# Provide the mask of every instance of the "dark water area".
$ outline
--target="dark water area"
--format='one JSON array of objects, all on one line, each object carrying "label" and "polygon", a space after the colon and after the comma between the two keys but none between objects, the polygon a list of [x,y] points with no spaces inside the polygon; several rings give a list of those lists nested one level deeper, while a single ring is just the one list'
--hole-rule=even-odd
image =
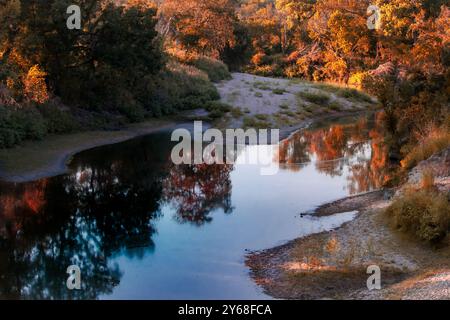
[{"label": "dark water area", "polygon": [[[251,279],[244,258],[248,251],[270,248],[295,238],[335,228],[354,218],[355,212],[344,213],[328,217],[303,216],[299,215],[331,200],[380,188],[389,178],[386,149],[382,143],[382,126],[378,115],[332,120],[298,132],[282,142],[278,151],[272,146],[246,146],[248,152],[255,152],[260,148],[266,148],[280,164],[280,171],[274,176],[261,176],[258,165],[173,165],[170,159],[172,145],[169,132],[155,134],[114,145],[102,147],[80,153],[72,160],[68,174],[27,183],[0,183],[0,299],[269,299]],[[70,291],[66,286],[66,268],[74,263],[81,268],[82,289]]]}]

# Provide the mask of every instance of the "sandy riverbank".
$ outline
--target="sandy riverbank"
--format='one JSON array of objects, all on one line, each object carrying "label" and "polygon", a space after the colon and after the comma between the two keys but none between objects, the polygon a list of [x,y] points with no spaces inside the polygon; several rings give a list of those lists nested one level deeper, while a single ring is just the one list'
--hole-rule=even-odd
[{"label": "sandy riverbank", "polygon": [[[315,211],[306,214],[328,215],[355,210],[359,211],[356,218],[337,229],[330,232],[324,232],[297,239],[278,247],[249,254],[246,261],[254,281],[260,285],[267,294],[276,298],[291,299],[450,299],[450,239],[446,239],[440,247],[433,247],[397,232],[390,227],[383,211],[390,203],[394,190],[386,190],[347,198],[320,207]],[[450,167],[447,163],[450,159],[450,149],[421,163],[411,172],[408,183],[413,184],[422,171],[432,169],[436,175],[436,184],[440,189],[449,191],[450,187],[449,179]],[[368,291],[366,284],[369,275],[365,273],[369,265],[377,265],[381,268],[382,290]],[[399,194],[402,188],[395,190]]]}]

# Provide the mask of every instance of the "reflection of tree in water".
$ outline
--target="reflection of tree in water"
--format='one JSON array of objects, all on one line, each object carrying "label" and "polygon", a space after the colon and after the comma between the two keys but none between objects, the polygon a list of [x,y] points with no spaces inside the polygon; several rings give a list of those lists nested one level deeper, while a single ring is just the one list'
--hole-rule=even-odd
[{"label": "reflection of tree in water", "polygon": [[[134,258],[140,258],[154,249],[152,237],[156,230],[152,222],[160,215],[159,209],[162,197],[177,204],[179,221],[194,221],[198,223],[209,220],[208,211],[220,207],[226,212],[231,212],[230,196],[231,186],[230,178],[231,166],[169,166],[168,159],[171,147],[166,140],[154,136],[150,138],[140,139],[118,146],[103,147],[83,154],[74,160],[72,166],[74,173],[54,178],[23,184],[0,184],[0,298],[77,299],[94,299],[104,294],[109,294],[120,281],[122,274],[118,266],[111,263],[111,257],[119,253]],[[66,268],[73,264],[80,266],[82,273],[82,290],[69,291],[66,287]],[[163,192],[163,186],[169,189]]]},{"label": "reflection of tree in water", "polygon": [[211,165],[203,164],[198,165],[182,165],[173,167],[164,182],[164,199],[173,205],[176,210],[177,216],[177,220],[181,222],[190,222],[197,225],[201,225],[212,220],[209,213],[215,209],[222,208],[225,213],[229,213],[232,211],[231,200],[231,185],[230,174],[233,169],[233,165],[219,164]]},{"label": "reflection of tree in water", "polygon": [[336,124],[329,127],[302,131],[295,134],[280,144],[279,158],[281,163],[287,164],[287,169],[297,171],[301,169],[300,163],[310,162],[314,157],[316,161],[315,165],[317,170],[331,176],[341,176],[345,166],[349,166],[350,174],[348,178],[350,194],[368,191],[382,186],[390,179],[386,169],[387,165],[387,158],[386,149],[383,144],[382,122],[378,113],[373,121],[368,121],[367,117],[350,124]]},{"label": "reflection of tree in water", "polygon": [[[13,212],[7,211],[0,218],[1,225],[0,246],[0,272],[2,276],[0,282],[0,298],[69,299],[83,298],[94,299],[100,294],[109,293],[120,278],[120,272],[117,267],[108,266],[95,220],[88,216],[84,216],[75,210],[67,214],[72,209],[73,201],[60,187],[49,181],[17,186],[13,189],[10,185],[2,188],[1,197],[1,205],[14,199],[15,203]],[[68,291],[64,284],[67,278],[66,267],[75,263],[82,268],[82,280],[83,290],[77,291]],[[33,203],[40,203],[39,207],[33,206],[27,197],[39,189],[42,194],[58,197],[58,203],[44,202],[37,198]]]},{"label": "reflection of tree in water", "polygon": [[[114,287],[120,281],[121,272],[117,266],[109,264],[108,260],[115,252],[122,251],[127,255],[140,257],[153,247],[152,236],[155,231],[151,221],[158,215],[159,201],[162,192],[163,166],[153,163],[152,149],[137,148],[131,153],[124,150],[119,154],[114,153],[114,149],[103,148],[99,154],[89,153],[75,163],[76,173],[51,179],[25,184],[8,184],[0,185],[0,275],[0,297],[9,298],[76,299],[94,299],[103,294],[111,293]],[[82,269],[82,290],[69,291],[65,284],[67,278],[66,269],[70,264],[77,264]]]},{"label": "reflection of tree in water", "polygon": [[383,124],[379,113],[375,119],[375,123],[373,127],[369,132],[371,154],[370,159],[352,165],[348,179],[349,183],[349,190],[351,194],[359,193],[380,188],[387,184],[392,177],[391,174],[392,169],[388,162],[388,149],[383,138],[384,136],[382,131]]}]

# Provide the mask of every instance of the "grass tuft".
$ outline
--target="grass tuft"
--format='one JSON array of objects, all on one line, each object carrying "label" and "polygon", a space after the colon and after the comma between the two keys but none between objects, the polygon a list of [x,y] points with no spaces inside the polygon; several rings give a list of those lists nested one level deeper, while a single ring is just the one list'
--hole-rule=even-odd
[{"label": "grass tuft", "polygon": [[445,129],[433,129],[427,136],[422,138],[418,145],[410,152],[406,156],[401,162],[402,167],[406,169],[410,169],[417,165],[420,161],[425,160],[432,156],[432,155],[449,147],[450,147],[450,132]]},{"label": "grass tuft", "polygon": [[303,99],[311,103],[313,103],[319,105],[326,105],[328,104],[330,100],[330,96],[327,94],[319,92],[302,91],[297,93],[298,96]]},{"label": "grass tuft", "polygon": [[394,201],[386,210],[386,214],[389,218],[395,227],[403,232],[408,233],[423,241],[434,243],[439,242],[445,238],[449,232],[450,224],[450,204],[448,198],[443,194],[436,192],[424,190],[408,190],[404,195]]}]

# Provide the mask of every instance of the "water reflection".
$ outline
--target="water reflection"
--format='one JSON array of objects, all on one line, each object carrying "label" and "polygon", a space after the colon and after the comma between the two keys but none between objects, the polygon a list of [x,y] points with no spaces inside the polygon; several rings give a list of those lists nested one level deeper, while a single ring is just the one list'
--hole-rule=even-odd
[{"label": "water reflection", "polygon": [[[108,264],[108,258],[119,253],[131,257],[140,258],[153,249],[152,235],[156,232],[153,222],[160,216],[159,208],[163,201],[171,202],[177,211],[176,219],[180,222],[186,221],[200,225],[211,220],[209,213],[214,207],[221,207],[227,212],[231,212],[230,194],[232,185],[228,177],[233,167],[216,165],[174,166],[169,163],[170,145],[159,142],[166,141],[155,136],[126,143],[119,151],[114,146],[102,148],[98,151],[84,153],[73,161],[73,173],[58,177],[25,184],[0,183],[0,298],[67,299],[94,299],[103,294],[108,294],[120,281],[122,273],[118,266]],[[83,270],[82,291],[70,291],[65,288],[66,267],[75,263]]]},{"label": "water reflection", "polygon": [[391,177],[387,159],[388,151],[383,139],[383,121],[381,112],[367,117],[363,117],[351,123],[343,124],[333,124],[324,128],[320,128],[298,132],[280,144],[279,153],[280,164],[284,164],[283,168],[288,170],[295,171],[301,170],[303,164],[314,161],[317,170],[331,176],[342,176],[344,168],[349,167],[348,186],[350,194],[365,192],[380,188],[388,182]]},{"label": "water reflection", "polygon": [[175,209],[177,214],[176,218],[180,223],[189,222],[198,225],[213,221],[209,214],[215,209],[220,208],[226,213],[232,213],[231,196],[231,185],[230,174],[233,168],[233,165],[210,165],[203,164],[199,165],[189,165],[173,166],[164,180],[164,185],[163,200],[169,202]]},{"label": "water reflection", "polygon": [[[155,250],[154,236],[158,234],[157,223],[163,216],[162,206],[170,206],[174,221],[179,224],[187,224],[200,227],[212,223],[217,210],[230,215],[234,210],[232,199],[232,173],[235,168],[230,165],[190,165],[173,166],[168,158],[172,147],[166,134],[160,134],[138,139],[115,146],[108,146],[82,153],[72,161],[70,174],[23,184],[0,183],[0,298],[67,299],[95,299],[112,293],[123,277],[124,271],[114,261],[117,256],[140,260]],[[284,169],[296,172],[303,170],[304,164],[313,161],[317,171],[330,176],[342,176],[346,169],[349,193],[363,192],[382,186],[389,177],[386,168],[386,150],[382,144],[382,130],[380,118],[375,117],[303,131],[282,142],[278,155]],[[66,268],[73,263],[82,268],[82,291],[70,291],[65,288]],[[245,189],[240,188],[239,198],[245,197]]]}]

